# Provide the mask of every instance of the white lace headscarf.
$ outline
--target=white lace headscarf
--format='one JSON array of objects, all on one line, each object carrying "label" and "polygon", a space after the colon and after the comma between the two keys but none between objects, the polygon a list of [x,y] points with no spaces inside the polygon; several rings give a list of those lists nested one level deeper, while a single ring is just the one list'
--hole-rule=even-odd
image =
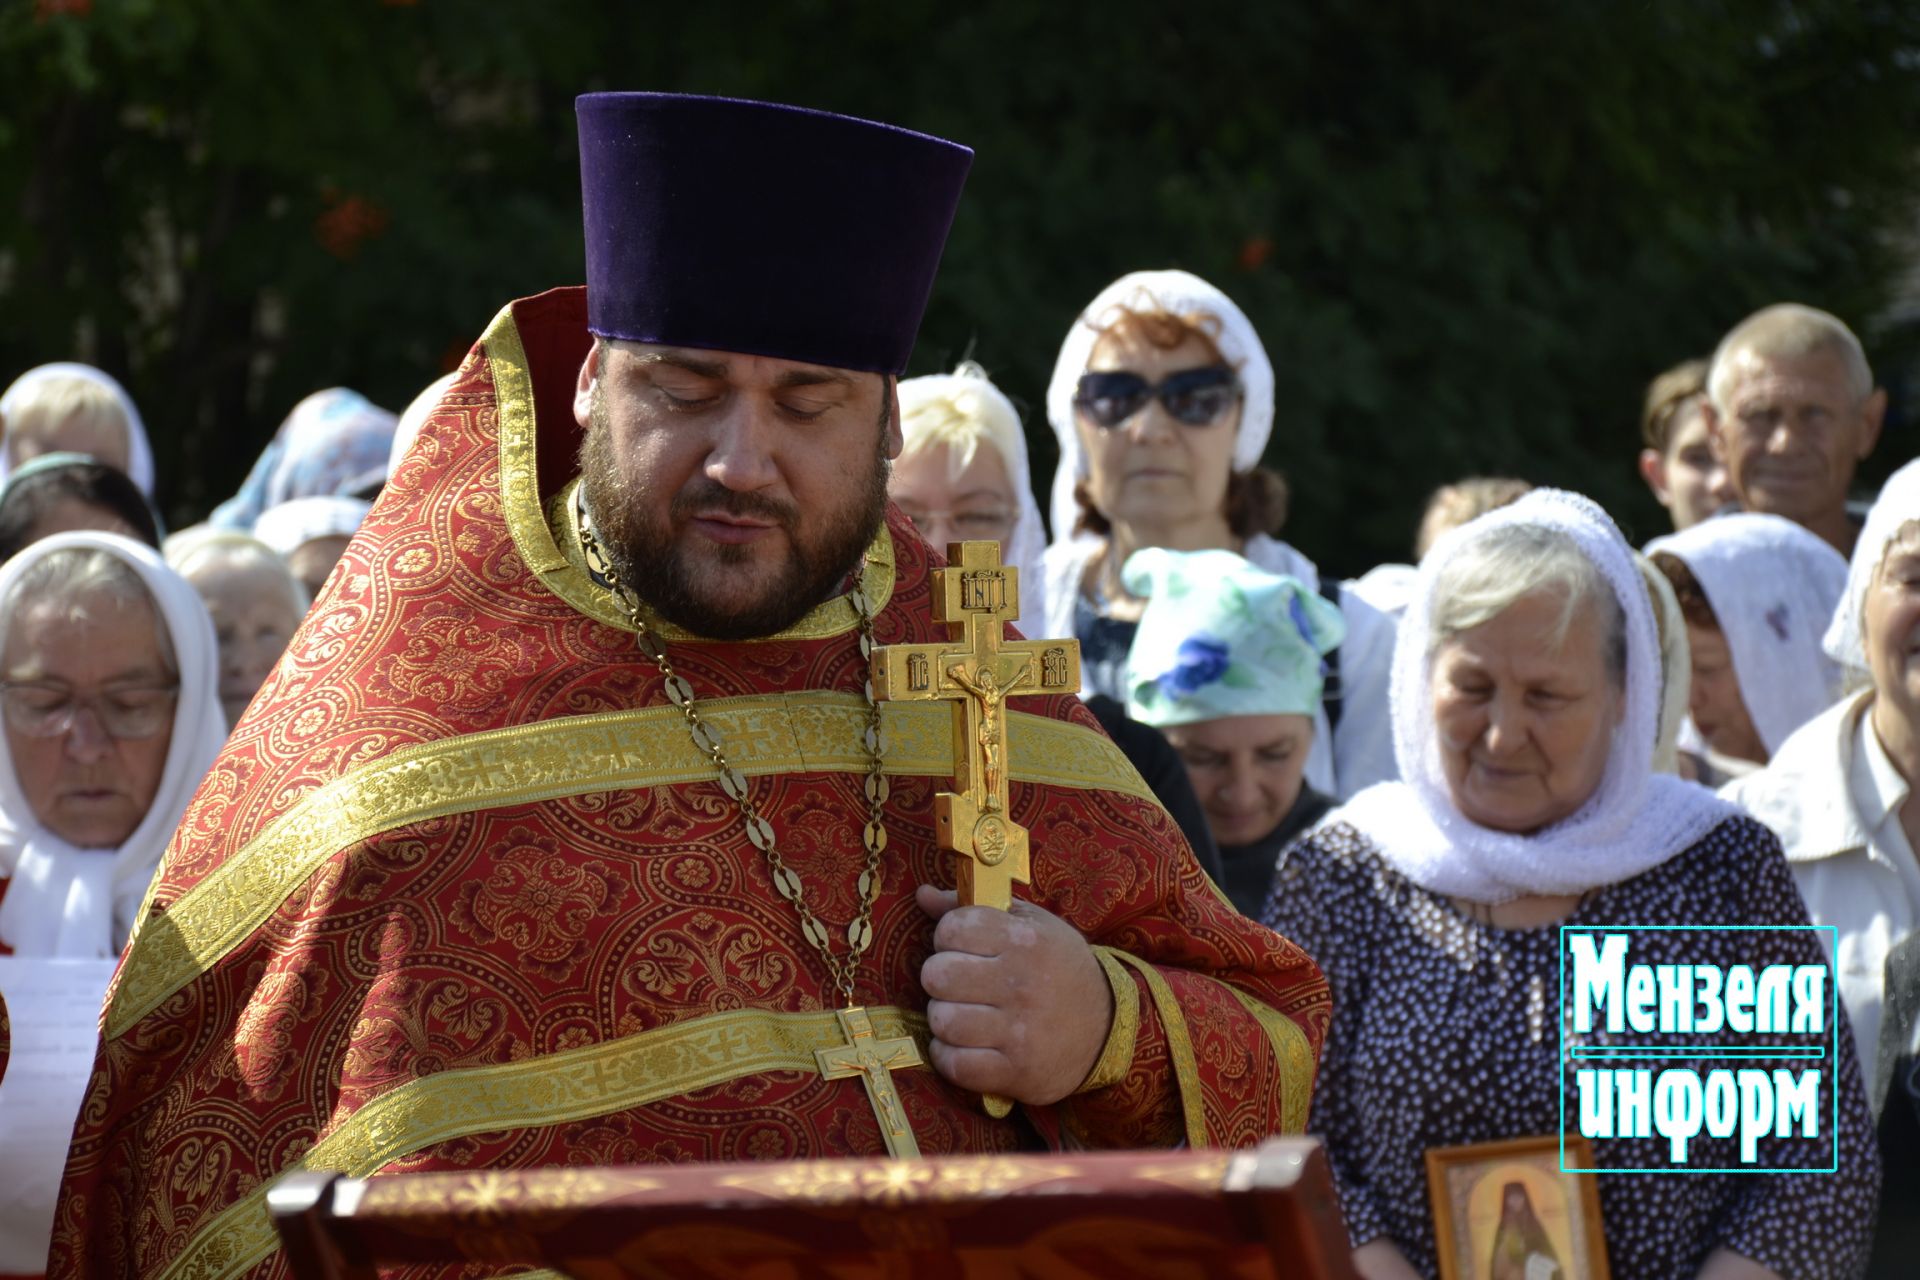
[{"label": "white lace headscarf", "polygon": [[119,952],[168,842],[226,737],[226,722],[218,697],[217,647],[211,618],[192,587],[146,546],[117,535],[83,532],[54,535],[34,543],[0,568],[0,601],[33,565],[66,548],[102,548],[131,567],[148,591],[175,653],[180,686],[166,760],[151,806],[125,842],[113,849],[81,849],[41,826],[20,786],[4,733],[0,735],[0,872],[10,879],[0,904],[0,940],[22,955],[109,959]]},{"label": "white lace headscarf", "polygon": [[1862,687],[1871,680],[1864,647],[1861,615],[1866,594],[1891,542],[1905,525],[1920,518],[1920,458],[1897,469],[1882,488],[1868,514],[1852,554],[1845,589],[1822,641],[1826,654],[1844,667],[1849,684]]},{"label": "white lace headscarf", "polygon": [[[1491,904],[1519,896],[1572,894],[1619,882],[1655,867],[1701,839],[1737,810],[1699,786],[1651,771],[1661,702],[1660,651],[1650,600],[1628,546],[1606,513],[1585,496],[1542,488],[1444,535],[1421,562],[1420,579],[1400,628],[1394,658],[1391,699],[1396,755],[1403,781],[1380,784],[1361,792],[1329,819],[1350,823],[1375,843],[1384,858],[1415,883],[1435,892]],[[1551,826],[1527,835],[1493,830],[1472,822],[1457,809],[1445,776],[1433,710],[1430,652],[1434,590],[1441,568],[1494,529],[1514,524],[1560,531],[1594,564],[1624,611],[1627,637],[1624,709],[1600,783],[1579,811]]]},{"label": "white lace headscarf", "polygon": [[[151,499],[154,491],[155,467],[151,445],[141,416],[132,399],[117,380],[93,366],[71,362],[59,362],[37,366],[18,377],[0,397],[0,418],[11,418],[33,393],[36,386],[55,379],[78,379],[96,384],[113,396],[125,416],[128,433],[128,474],[138,488]],[[0,482],[4,482],[11,469],[9,450],[0,449]]]},{"label": "white lace headscarf", "polygon": [[1018,568],[1020,614],[1014,621],[1024,635],[1035,636],[1045,612],[1047,591],[1043,557],[1048,540],[1034,493],[1026,444],[1018,410],[977,364],[965,363],[951,373],[904,379],[898,384],[905,452],[913,452],[930,429],[921,410],[936,401],[947,401],[977,434],[977,440],[992,445],[1005,464],[1019,510],[1012,532],[1003,546],[1003,563]]},{"label": "white lace headscarf", "polygon": [[1274,415],[1274,376],[1270,359],[1245,313],[1219,289],[1186,271],[1175,270],[1133,272],[1108,285],[1075,320],[1063,342],[1047,395],[1047,416],[1059,444],[1060,461],[1054,477],[1050,508],[1054,543],[1070,541],[1078,510],[1072,494],[1075,484],[1088,476],[1087,462],[1078,434],[1072,400],[1098,340],[1123,308],[1148,313],[1162,312],[1186,318],[1211,317],[1209,331],[1224,360],[1235,368],[1245,391],[1232,462],[1234,471],[1247,471],[1259,463],[1271,433]]},{"label": "white lace headscarf", "polygon": [[1647,543],[1648,556],[1664,551],[1682,561],[1698,581],[1726,639],[1743,702],[1768,753],[1775,752],[1794,730],[1826,709],[1841,695],[1841,669],[1821,649],[1821,636],[1844,592],[1848,563],[1823,539],[1784,517],[1758,513],[1728,513]]}]

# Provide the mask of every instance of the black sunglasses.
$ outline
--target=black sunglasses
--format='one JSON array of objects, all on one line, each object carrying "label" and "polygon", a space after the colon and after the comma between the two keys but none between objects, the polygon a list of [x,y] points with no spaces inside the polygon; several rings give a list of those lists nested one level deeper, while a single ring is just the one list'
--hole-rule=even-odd
[{"label": "black sunglasses", "polygon": [[1154,385],[1135,373],[1124,371],[1087,372],[1080,377],[1073,402],[1077,410],[1102,429],[1114,429],[1138,414],[1156,395],[1170,416],[1193,428],[1211,425],[1243,395],[1240,380],[1230,367],[1210,366],[1176,372]]}]

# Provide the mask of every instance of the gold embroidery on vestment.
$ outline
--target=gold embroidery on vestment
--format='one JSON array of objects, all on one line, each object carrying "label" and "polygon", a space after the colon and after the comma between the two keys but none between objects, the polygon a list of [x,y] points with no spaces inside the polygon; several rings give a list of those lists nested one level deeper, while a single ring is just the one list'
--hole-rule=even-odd
[{"label": "gold embroidery on vestment", "polygon": [[1108,953],[1139,971],[1145,981],[1168,1043],[1169,1058],[1174,1070],[1181,1100],[1186,1141],[1190,1148],[1200,1149],[1209,1145],[1197,1060],[1184,1014],[1172,989],[1151,963],[1129,953],[1115,950]]},{"label": "gold embroidery on vestment", "polygon": [[1093,945],[1092,950],[1108,982],[1114,1002],[1114,1015],[1108,1038],[1096,1063],[1075,1093],[1088,1093],[1120,1082],[1126,1077],[1134,1060],[1140,1023],[1138,987],[1109,946]]},{"label": "gold embroidery on vestment", "polygon": [[[600,1044],[487,1067],[455,1069],[414,1079],[362,1105],[292,1163],[266,1177],[253,1191],[215,1216],[161,1273],[161,1280],[228,1280],[254,1267],[278,1246],[266,1205],[267,1187],[293,1170],[330,1170],[361,1178],[427,1147],[469,1135],[571,1123],[654,1103],[753,1075],[781,1071],[816,1074],[815,1052],[842,1042],[835,1010],[798,1013],[740,1010],[679,1022]],[[889,1038],[912,1036],[925,1059],[932,1037],[924,1016],[891,1007],[868,1008],[877,1035]]]},{"label": "gold embroidery on vestment", "polygon": [[[540,498],[537,456],[537,429],[531,374],[511,306],[502,309],[482,337],[495,389],[503,516],[522,559],[552,592],[582,614],[630,633],[632,626],[610,592],[593,582],[580,563],[570,558],[550,526]],[[844,594],[820,604],[791,627],[768,640],[820,639],[852,632],[858,626],[858,615]],[[895,588],[896,566],[891,536],[883,524],[866,552],[868,596],[875,617],[884,610]],[[702,639],[649,615],[647,624],[664,640],[681,642]],[[562,532],[569,543],[574,535]]]},{"label": "gold embroidery on vestment", "polygon": [[1281,1134],[1305,1133],[1316,1070],[1315,1058],[1307,1032],[1293,1020],[1245,991],[1225,983],[1221,983],[1260,1024],[1271,1042],[1282,1076],[1282,1095]]},{"label": "gold embroidery on vestment", "polygon": [[[454,814],[585,794],[713,781],[713,763],[690,744],[680,709],[667,705],[560,718],[410,746],[356,768],[309,793],[140,931],[120,971],[106,1019],[106,1037],[115,1038],[249,937],[309,877],[340,850],[394,828]],[[870,764],[862,742],[867,709],[858,693],[808,692],[711,699],[701,709],[733,747],[729,760],[745,776],[815,772],[864,773]],[[1110,739],[1068,722],[1017,712],[1010,755],[1015,779],[1035,784],[1114,791],[1152,802],[1154,797]],[[884,706],[888,776],[948,777],[953,769],[949,714],[943,706]]]}]

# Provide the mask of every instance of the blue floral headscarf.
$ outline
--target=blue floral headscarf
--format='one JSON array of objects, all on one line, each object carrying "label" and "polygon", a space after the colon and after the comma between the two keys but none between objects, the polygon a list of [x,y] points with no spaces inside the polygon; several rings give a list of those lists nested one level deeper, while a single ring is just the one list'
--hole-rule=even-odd
[{"label": "blue floral headscarf", "polygon": [[1344,640],[1346,626],[1338,608],[1296,578],[1264,572],[1234,553],[1217,550],[1183,553],[1155,548],[1134,553],[1122,569],[1127,590],[1148,599],[1126,665],[1129,715],[1157,727],[1239,716],[1279,714],[1313,715],[1319,706],[1326,667],[1324,656]]},{"label": "blue floral headscarf", "polygon": [[309,394],[291,411],[236,494],[213,511],[208,522],[216,527],[248,530],[266,510],[297,498],[333,496],[368,497],[385,479],[397,418],[346,387]]}]

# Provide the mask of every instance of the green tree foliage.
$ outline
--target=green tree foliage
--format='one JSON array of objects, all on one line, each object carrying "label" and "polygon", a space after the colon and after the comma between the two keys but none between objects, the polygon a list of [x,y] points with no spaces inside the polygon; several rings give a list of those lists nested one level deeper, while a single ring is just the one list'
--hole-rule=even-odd
[{"label": "green tree foliage", "polygon": [[[1366,0],[1052,6],[1019,3],[666,7],[572,0],[287,6],[259,0],[11,0],[0,7],[0,370],[80,353],[125,376],[155,428],[165,496],[176,519],[197,516],[231,489],[284,411],[306,391],[344,382],[396,408],[452,361],[507,298],[581,278],[572,96],[582,89],[639,87],[766,97],[887,119],[968,142],[980,152],[916,354],[916,372],[979,358],[1026,407],[1039,475],[1055,455],[1041,406],[1061,334],[1102,284],[1133,267],[1182,266],[1215,280],[1247,308],[1276,358],[1281,409],[1269,457],[1295,484],[1291,539],[1336,569],[1405,556],[1425,493],[1457,475],[1496,471],[1588,490],[1643,536],[1659,524],[1632,471],[1640,389],[1661,367],[1700,352],[1753,307],[1787,297],[1824,305],[1870,329],[1895,296],[1920,202],[1920,9],[1899,0],[1546,0]],[[1881,448],[1879,472],[1914,450],[1898,433]],[[1903,354],[1884,332],[1873,353],[1884,368]]]}]

